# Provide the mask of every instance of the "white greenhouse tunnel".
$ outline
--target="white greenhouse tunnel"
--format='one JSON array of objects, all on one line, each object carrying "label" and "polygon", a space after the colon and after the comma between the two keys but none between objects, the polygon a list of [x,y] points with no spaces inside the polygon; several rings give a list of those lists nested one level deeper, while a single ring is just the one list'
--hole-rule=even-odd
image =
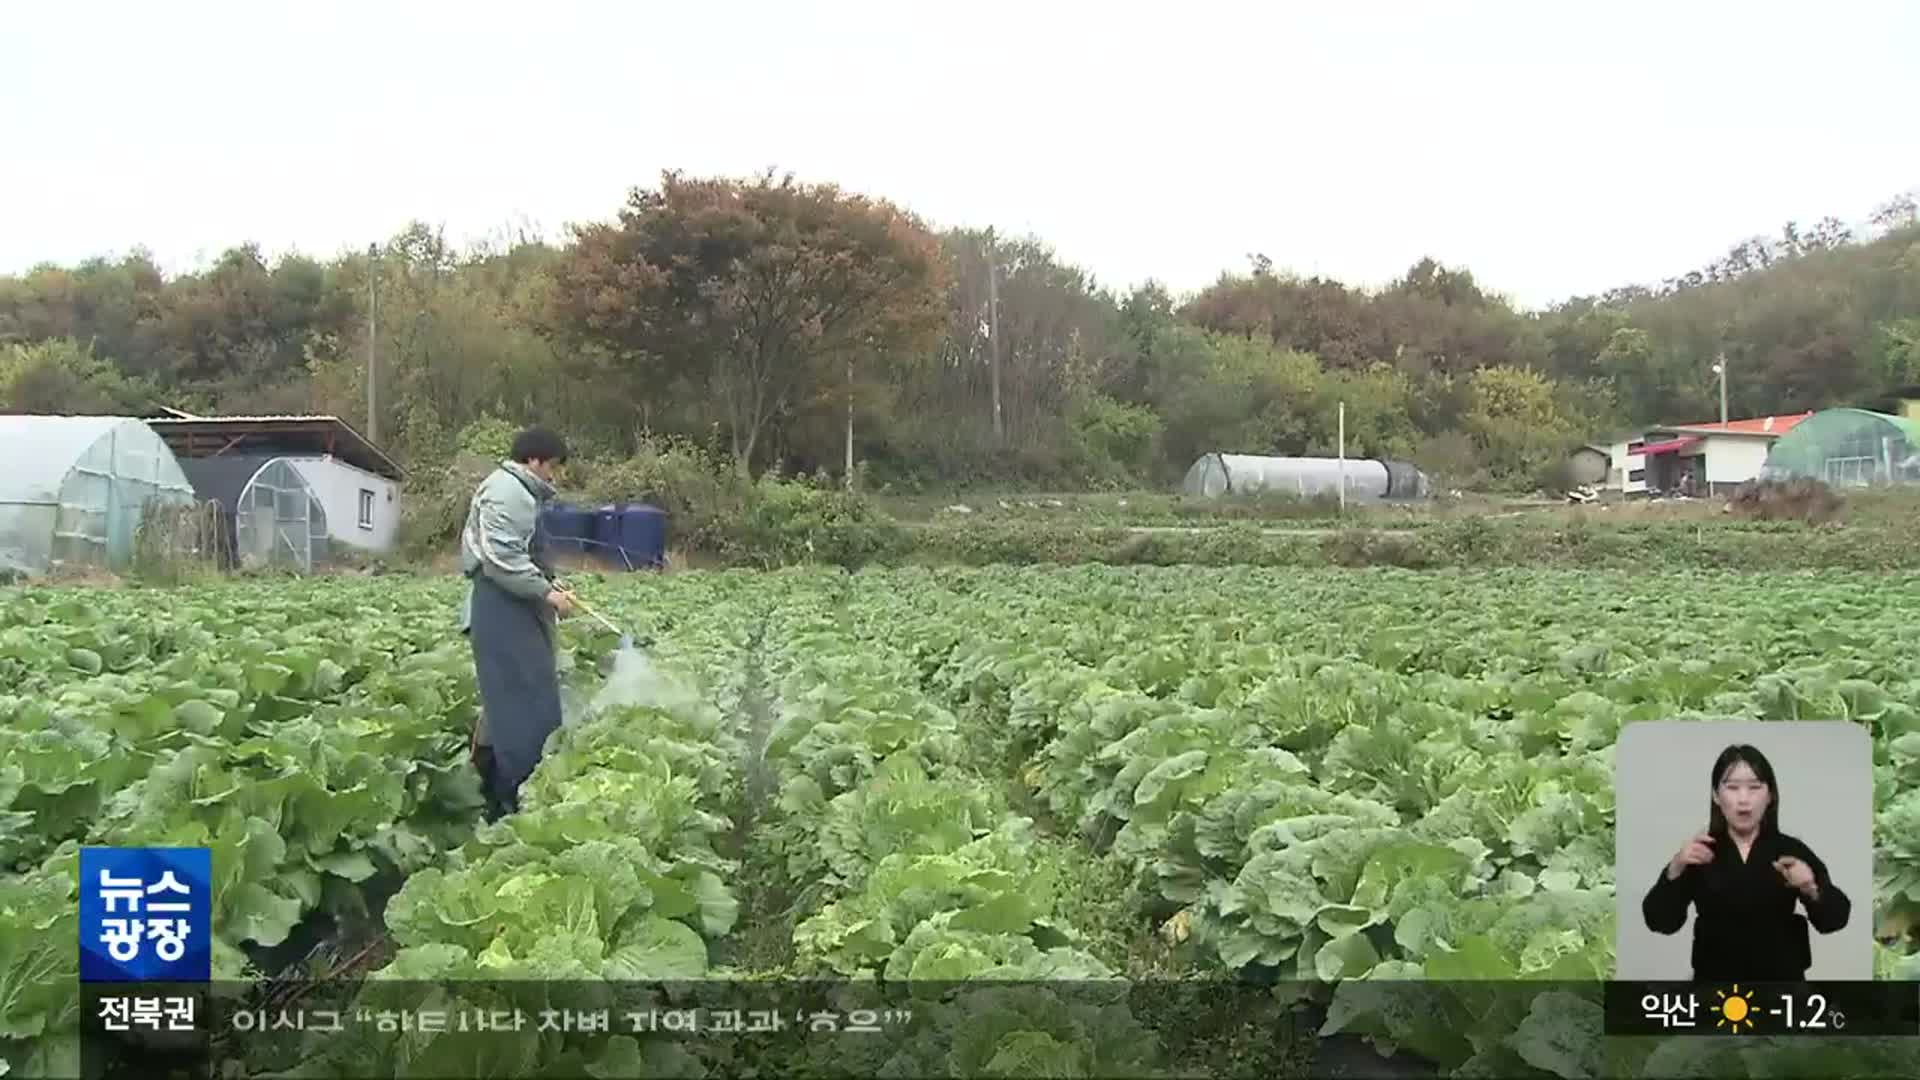
[{"label": "white greenhouse tunnel", "polygon": [[43,574],[55,568],[77,566],[123,568],[132,558],[135,535],[148,505],[186,505],[195,502],[194,488],[171,449],[144,421],[126,417],[0,416],[0,568],[30,574]]},{"label": "white greenhouse tunnel", "polygon": [[1343,473],[1348,498],[1393,499],[1417,499],[1429,493],[1428,479],[1416,466],[1370,459],[1307,457],[1277,457],[1237,454],[1211,453],[1202,456],[1188,471],[1182,485],[1184,494],[1216,498],[1226,495],[1277,494],[1306,498],[1341,494]]}]

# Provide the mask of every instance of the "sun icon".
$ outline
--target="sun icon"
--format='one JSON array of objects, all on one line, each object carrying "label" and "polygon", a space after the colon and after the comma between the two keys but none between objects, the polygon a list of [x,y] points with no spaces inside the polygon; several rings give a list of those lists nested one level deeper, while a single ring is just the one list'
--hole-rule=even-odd
[{"label": "sun icon", "polygon": [[1752,1017],[1752,992],[1749,988],[1744,994],[1735,983],[1731,997],[1724,991],[1715,991],[1722,1001],[1711,1007],[1712,1011],[1718,1013],[1722,1019],[1716,1022],[1716,1027],[1730,1027],[1732,1032],[1739,1033],[1743,1023],[1749,1031],[1755,1027]]}]

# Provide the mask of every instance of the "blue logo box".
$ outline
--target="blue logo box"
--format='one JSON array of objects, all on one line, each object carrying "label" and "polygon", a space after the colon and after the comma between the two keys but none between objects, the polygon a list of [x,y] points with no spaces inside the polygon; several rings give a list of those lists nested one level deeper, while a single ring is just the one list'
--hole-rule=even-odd
[{"label": "blue logo box", "polygon": [[211,857],[209,848],[119,848],[83,847],[80,854],[80,977],[83,982],[205,982],[210,980]]}]

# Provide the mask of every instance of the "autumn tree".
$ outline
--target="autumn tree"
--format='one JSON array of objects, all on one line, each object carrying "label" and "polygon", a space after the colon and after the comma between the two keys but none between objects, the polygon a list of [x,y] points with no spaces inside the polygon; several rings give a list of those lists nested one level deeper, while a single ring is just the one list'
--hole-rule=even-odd
[{"label": "autumn tree", "polygon": [[0,412],[18,414],[112,415],[147,408],[153,404],[152,387],[143,380],[128,377],[109,361],[96,355],[91,347],[66,337],[0,347]]},{"label": "autumn tree", "polygon": [[1049,247],[1032,238],[1004,238],[989,230],[953,230],[940,237],[948,281],[946,325],[927,363],[903,371],[907,400],[922,408],[950,414],[964,433],[988,452],[1031,447],[1061,435],[1058,422],[1099,385],[1118,336],[1116,306],[1085,271],[1061,261]]},{"label": "autumn tree", "polygon": [[[468,425],[488,417],[520,423],[539,422],[563,428],[576,440],[618,444],[598,408],[607,398],[579,356],[560,353],[526,316],[541,301],[538,283],[549,258],[536,245],[491,256],[456,251],[438,230],[416,221],[383,244],[371,264],[364,255],[341,261],[332,271],[345,295],[366,299],[370,274],[377,274],[376,402],[381,440],[397,458],[409,463],[450,453],[455,436]],[[347,332],[310,332],[304,347],[312,407],[366,422],[367,326],[364,309]],[[518,263],[511,279],[502,262]]]},{"label": "autumn tree", "polygon": [[574,244],[555,269],[551,311],[577,338],[609,348],[625,361],[634,377],[708,393],[719,406],[737,468],[748,472],[768,427],[810,380],[826,380],[849,360],[921,347],[937,329],[944,286],[935,238],[916,218],[886,202],[767,174],[750,181],[688,178],[668,171],[657,188],[633,191],[617,223],[576,227]]},{"label": "autumn tree", "polygon": [[1468,382],[1469,403],[1462,427],[1483,452],[1490,469],[1497,478],[1508,483],[1530,483],[1539,478],[1582,435],[1561,411],[1552,383],[1538,372],[1509,366],[1495,366],[1475,371]]},{"label": "autumn tree", "polygon": [[1220,333],[1264,337],[1279,347],[1313,353],[1330,367],[1361,368],[1379,357],[1386,343],[1377,320],[1372,317],[1370,298],[1335,281],[1315,277],[1303,279],[1274,272],[1267,257],[1256,255],[1250,275],[1224,275],[1182,307],[1182,315],[1200,326]]}]

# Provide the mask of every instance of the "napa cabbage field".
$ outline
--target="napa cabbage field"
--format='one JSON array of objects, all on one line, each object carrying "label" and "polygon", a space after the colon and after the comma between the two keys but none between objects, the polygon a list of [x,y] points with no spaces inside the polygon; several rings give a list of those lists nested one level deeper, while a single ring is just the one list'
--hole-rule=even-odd
[{"label": "napa cabbage field", "polygon": [[1066,567],[695,573],[582,580],[582,594],[651,644],[634,656],[586,619],[560,632],[568,717],[512,816],[484,825],[467,746],[477,707],[469,651],[453,628],[460,583],[434,577],[238,582],[187,591],[10,588],[0,618],[0,1065],[9,1076],[78,1076],[77,871],[81,844],[209,846],[214,854],[214,975],[269,1004],[302,998],[519,1005],[559,986],[699,996],[699,987],[804,984],[891,998],[884,1035],[830,1040],[593,1031],[288,1033],[229,1062],[231,1076],[1213,1075],[1308,1071],[1335,1042],[1414,1060],[1430,1074],[1461,1076],[1920,1075],[1920,1054],[1897,1040],[1794,1045],[1602,1038],[1599,981],[1614,974],[1613,747],[1624,725],[1653,720],[1820,720],[1866,726],[1874,745],[1875,883],[1871,904],[1878,979],[1920,978],[1920,581],[1891,576]]}]

